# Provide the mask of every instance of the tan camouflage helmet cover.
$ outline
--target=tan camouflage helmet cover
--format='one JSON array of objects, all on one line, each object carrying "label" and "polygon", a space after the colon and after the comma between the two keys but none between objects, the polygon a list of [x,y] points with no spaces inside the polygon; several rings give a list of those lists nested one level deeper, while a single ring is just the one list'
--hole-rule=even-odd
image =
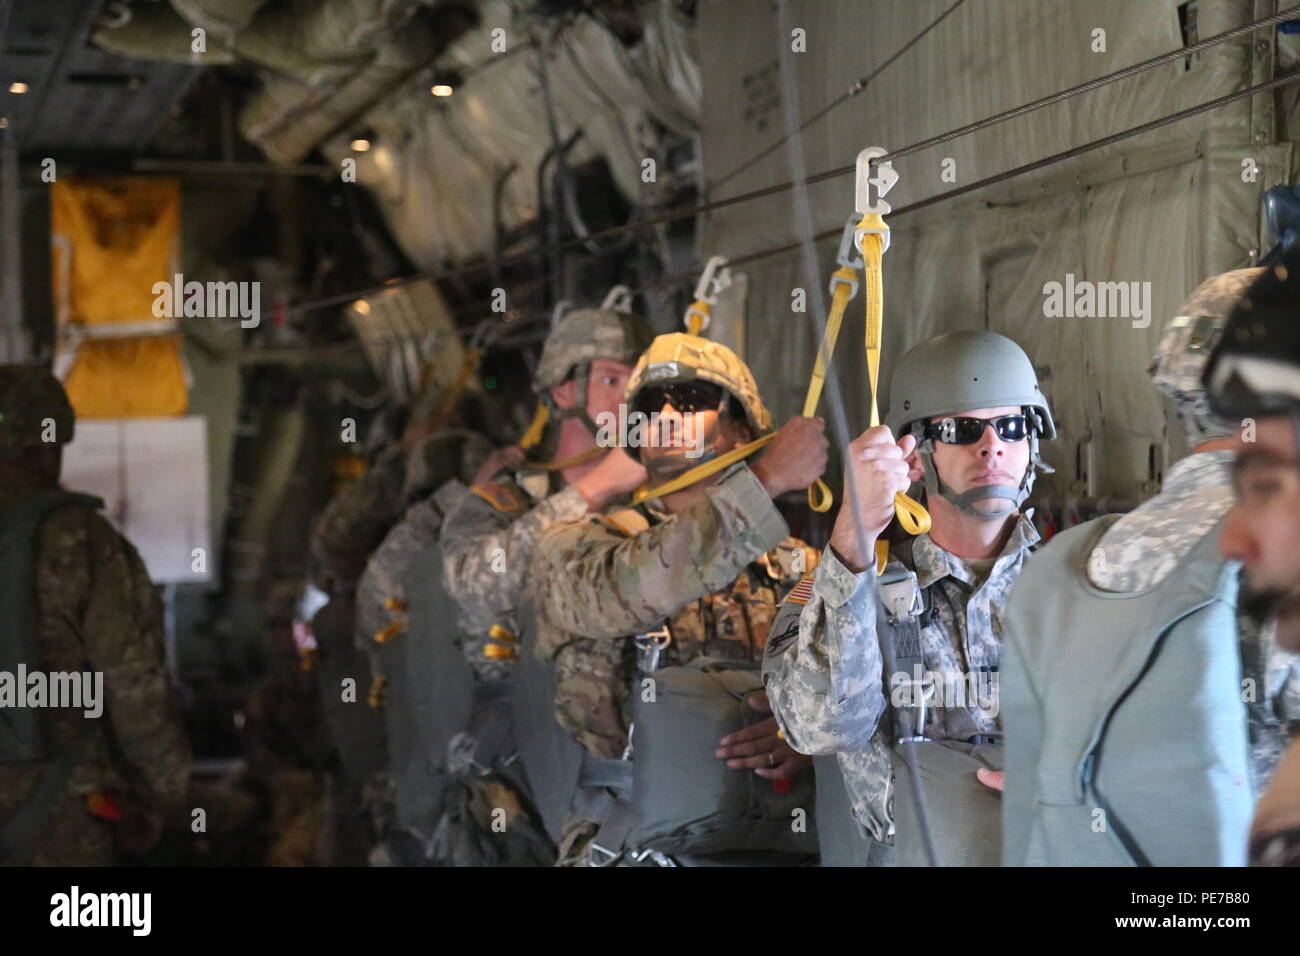
[{"label": "tan camouflage helmet cover", "polygon": [[1262,267],[1229,271],[1209,278],[1198,287],[1165,326],[1148,370],[1157,389],[1174,401],[1179,420],[1189,441],[1194,444],[1230,435],[1233,431],[1211,416],[1202,381],[1203,372],[1235,304],[1261,272]]},{"label": "tan camouflage helmet cover", "polygon": [[547,337],[534,379],[534,389],[539,392],[562,385],[580,364],[602,359],[633,365],[653,338],[653,329],[645,318],[630,312],[596,308],[576,310],[563,315]]},{"label": "tan camouflage helmet cover", "polygon": [[757,437],[772,432],[771,414],[763,403],[753,376],[746,364],[729,348],[717,342],[684,333],[670,333],[656,337],[637,363],[628,385],[627,400],[630,405],[640,390],[646,386],[702,380],[711,382],[724,388],[740,402]]},{"label": "tan camouflage helmet cover", "polygon": [[46,443],[47,439],[53,443],[66,444],[73,439],[75,415],[64,388],[57,378],[42,365],[0,364],[0,458],[14,459],[25,449]]}]

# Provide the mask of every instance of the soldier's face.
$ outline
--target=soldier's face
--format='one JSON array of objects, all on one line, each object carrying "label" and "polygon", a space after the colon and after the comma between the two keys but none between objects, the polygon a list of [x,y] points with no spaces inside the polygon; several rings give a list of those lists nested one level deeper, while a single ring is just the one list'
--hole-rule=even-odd
[{"label": "soldier's face", "polygon": [[640,449],[640,461],[649,474],[652,485],[659,484],[749,440],[748,430],[744,424],[721,414],[718,409],[702,409],[683,414],[676,409],[670,401],[665,400],[658,412],[660,426],[655,435],[655,440]]},{"label": "soldier's face", "polygon": [[[934,441],[933,460],[935,467],[944,484],[959,494],[975,488],[990,485],[1019,486],[1029,465],[1030,447],[1028,439],[1012,442],[1002,441],[992,427],[986,426],[980,439],[970,445],[957,445]],[[1022,413],[1016,405],[969,410],[953,413],[956,417],[970,417],[989,419]],[[1006,508],[1006,500],[994,498],[975,501],[971,507],[982,512],[995,513]],[[932,422],[940,421],[942,417],[935,417]]]},{"label": "soldier's face", "polygon": [[[1300,473],[1294,429],[1286,416],[1258,418],[1253,442],[1237,437],[1234,478],[1237,500],[1227,516],[1218,541],[1222,557],[1241,561],[1252,589],[1261,596],[1256,610],[1263,615],[1289,601],[1293,606],[1300,592]],[[1278,642],[1295,650],[1300,648],[1300,637],[1294,627],[1279,627]]]},{"label": "soldier's face", "polygon": [[587,412],[592,421],[599,421],[598,416],[605,412],[617,416],[619,406],[624,400],[628,382],[633,370],[631,366],[613,360],[599,359],[592,362],[589,377],[587,400]]}]

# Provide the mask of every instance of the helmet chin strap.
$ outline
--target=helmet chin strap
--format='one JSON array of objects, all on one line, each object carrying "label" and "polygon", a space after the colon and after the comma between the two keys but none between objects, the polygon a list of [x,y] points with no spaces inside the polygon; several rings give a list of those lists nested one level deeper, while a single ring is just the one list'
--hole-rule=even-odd
[{"label": "helmet chin strap", "polygon": [[[1030,463],[1019,486],[996,484],[976,487],[959,494],[942,482],[933,461],[934,444],[932,439],[926,438],[917,448],[922,461],[924,476],[924,486],[928,496],[940,495],[962,512],[983,520],[995,520],[1004,518],[1014,513],[1029,496],[1038,470],[1051,474],[1055,470],[1040,460],[1037,434],[1031,433],[1028,439],[1030,443]],[[974,502],[996,498],[1007,502],[1005,507],[992,511],[984,511],[973,508]]]},{"label": "helmet chin strap", "polygon": [[599,438],[599,427],[588,413],[588,389],[590,378],[590,362],[583,362],[576,369],[572,378],[576,385],[576,399],[573,405],[567,408],[560,407],[554,400],[549,390],[545,390],[545,398],[550,414],[550,418],[558,422],[567,419],[579,419],[595,438]]}]

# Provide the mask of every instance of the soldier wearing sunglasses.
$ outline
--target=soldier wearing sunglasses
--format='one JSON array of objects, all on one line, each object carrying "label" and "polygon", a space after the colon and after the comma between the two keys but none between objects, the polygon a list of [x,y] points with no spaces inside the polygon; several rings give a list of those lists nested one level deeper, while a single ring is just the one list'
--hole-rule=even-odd
[{"label": "soldier wearing sunglasses", "polygon": [[1233,500],[1231,477],[1238,441],[1232,424],[1211,414],[1201,376],[1233,306],[1261,269],[1229,272],[1204,281],[1165,326],[1149,369],[1155,387],[1171,401],[1191,452],[1170,467],[1159,493],[1124,516],[1105,516],[1060,534],[1032,560],[1010,600],[1003,672],[1003,719],[1008,737],[1004,816],[1006,865],[1240,865],[1245,862],[1246,836],[1256,796],[1268,781],[1286,744],[1286,722],[1300,716],[1300,674],[1295,657],[1279,652],[1244,608],[1252,601],[1239,591],[1240,567],[1220,556],[1215,540]]},{"label": "soldier wearing sunglasses", "polygon": [[[1038,455],[1038,439],[1055,437],[1055,425],[1029,359],[1012,340],[992,332],[956,332],[924,341],[905,354],[893,371],[888,424],[869,429],[848,445],[845,479],[856,487],[856,509],[847,488],[828,547],[823,553],[811,589],[790,594],[780,609],[767,644],[764,668],[770,701],[788,742],[802,754],[836,754],[863,840],[854,856],[865,865],[928,863],[911,796],[895,792],[909,786],[908,751],[925,762],[927,826],[939,865],[996,863],[999,855],[997,795],[976,781],[976,768],[1001,766],[997,692],[1003,603],[1038,535],[1022,507],[1032,488],[1036,469],[1047,470]],[[895,520],[895,496],[920,481],[933,525],[928,533],[892,544],[888,563],[878,577],[874,547]]]},{"label": "soldier wearing sunglasses", "polygon": [[[556,719],[585,750],[583,770],[559,847],[562,866],[594,863],[593,844],[601,862],[620,859],[626,850],[616,824],[632,801],[630,727],[634,681],[661,668],[684,665],[700,657],[757,662],[779,599],[815,563],[816,554],[792,536],[774,501],[780,494],[809,486],[825,468],[828,450],[822,419],[794,417],[755,455],[635,507],[550,528],[539,542],[533,577],[538,609],[538,653],[554,661]],[[773,430],[771,417],[744,362],[726,346],[696,336],[674,333],[657,337],[639,361],[628,384],[627,401],[638,412],[657,415],[657,429],[634,449],[654,488]],[[768,717],[719,742],[712,756],[732,769],[778,782],[806,771],[811,763],[778,738],[776,722]],[[750,700],[755,710],[769,710],[761,693]],[[611,786],[621,769],[625,783]]]}]

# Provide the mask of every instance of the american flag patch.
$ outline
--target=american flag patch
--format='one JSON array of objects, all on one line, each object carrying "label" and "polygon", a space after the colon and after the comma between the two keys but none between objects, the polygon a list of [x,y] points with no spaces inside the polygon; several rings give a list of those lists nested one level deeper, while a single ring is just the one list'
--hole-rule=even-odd
[{"label": "american flag patch", "polygon": [[814,580],[812,576],[802,578],[799,582],[789,593],[786,598],[786,602],[796,604],[803,605],[807,604],[813,595],[813,586]]}]

